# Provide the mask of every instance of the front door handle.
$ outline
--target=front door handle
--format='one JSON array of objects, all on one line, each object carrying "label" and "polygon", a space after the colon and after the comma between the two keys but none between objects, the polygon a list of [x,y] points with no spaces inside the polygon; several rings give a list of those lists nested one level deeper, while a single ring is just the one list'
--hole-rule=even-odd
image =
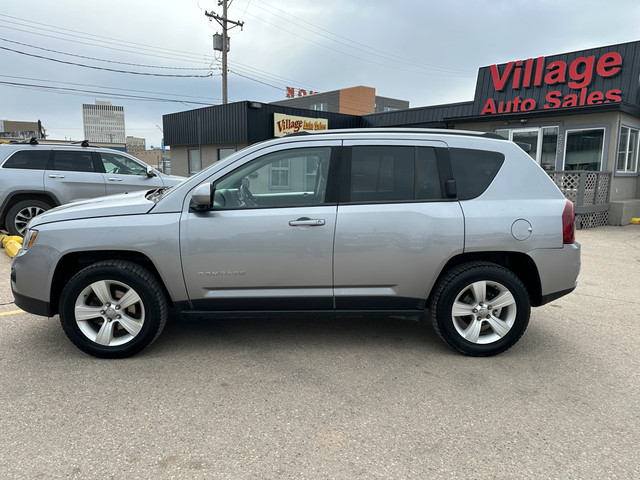
[{"label": "front door handle", "polygon": [[50,173],[49,178],[65,178],[65,176],[64,175],[56,174],[51,174]]},{"label": "front door handle", "polygon": [[111,181],[122,181],[122,178],[114,177],[109,177],[108,180]]},{"label": "front door handle", "polygon": [[310,219],[306,217],[303,217],[296,220],[289,221],[289,225],[292,226],[321,226],[325,225],[325,220],[321,219]]}]

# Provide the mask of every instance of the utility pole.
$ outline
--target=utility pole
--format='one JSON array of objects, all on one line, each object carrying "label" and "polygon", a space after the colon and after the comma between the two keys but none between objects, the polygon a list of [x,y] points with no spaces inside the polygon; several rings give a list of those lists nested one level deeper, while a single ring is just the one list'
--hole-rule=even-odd
[{"label": "utility pole", "polygon": [[227,12],[229,3],[228,0],[218,0],[218,6],[223,6],[223,12],[221,17],[215,13],[205,11],[205,15],[210,19],[214,19],[219,23],[222,28],[222,89],[223,104],[228,104],[227,81],[228,68],[227,65],[227,55],[229,48],[228,25],[229,23],[233,25],[231,28],[238,26],[242,28],[245,22],[240,21],[235,21],[227,19]]}]

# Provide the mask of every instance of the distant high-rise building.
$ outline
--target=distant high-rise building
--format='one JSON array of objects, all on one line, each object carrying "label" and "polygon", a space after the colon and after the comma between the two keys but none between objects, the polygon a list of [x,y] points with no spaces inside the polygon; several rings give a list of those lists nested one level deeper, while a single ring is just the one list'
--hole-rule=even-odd
[{"label": "distant high-rise building", "polygon": [[125,144],[125,130],[124,107],[113,105],[107,101],[95,101],[95,104],[83,104],[82,108],[83,118],[84,135],[85,139],[91,142],[120,143]]}]

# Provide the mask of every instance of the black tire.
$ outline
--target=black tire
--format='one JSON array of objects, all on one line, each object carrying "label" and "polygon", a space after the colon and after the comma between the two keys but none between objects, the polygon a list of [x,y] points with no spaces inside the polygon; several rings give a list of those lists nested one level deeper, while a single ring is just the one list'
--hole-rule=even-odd
[{"label": "black tire", "polygon": [[[85,268],[75,275],[66,285],[60,298],[60,318],[63,329],[70,340],[81,350],[91,355],[102,358],[124,358],[134,355],[153,343],[162,331],[167,321],[168,313],[167,301],[162,287],[156,277],[143,267],[131,262],[119,260],[111,260],[97,263]],[[118,305],[122,298],[127,305]]]},{"label": "black tire", "polygon": [[504,352],[512,346],[520,339],[527,327],[530,316],[530,300],[526,288],[516,275],[507,269],[495,264],[480,262],[470,262],[458,266],[445,273],[436,284],[430,305],[431,319],[434,328],[440,337],[453,349],[470,356],[490,356]]},{"label": "black tire", "polygon": [[5,225],[8,232],[12,235],[16,235],[23,236],[26,230],[26,225],[30,219],[52,208],[51,205],[43,201],[33,199],[35,200],[25,200],[18,202],[9,209],[5,221]]}]

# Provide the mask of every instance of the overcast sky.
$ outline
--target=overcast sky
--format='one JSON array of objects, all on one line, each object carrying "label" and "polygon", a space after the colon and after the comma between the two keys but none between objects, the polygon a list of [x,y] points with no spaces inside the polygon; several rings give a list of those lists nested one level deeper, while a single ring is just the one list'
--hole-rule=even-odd
[{"label": "overcast sky", "polygon": [[[286,98],[285,86],[325,92],[360,85],[374,87],[378,95],[409,100],[412,107],[473,100],[478,68],[482,66],[640,40],[640,0],[453,0],[441,1],[419,0],[382,1],[374,0],[232,0],[228,18],[243,21],[245,27],[231,30],[229,102],[245,100],[270,102]],[[160,145],[162,115],[221,103],[220,58],[212,50],[212,34],[222,31],[215,21],[210,22],[204,12],[223,12],[214,0],[111,0],[107,2],[34,0],[27,2],[4,2],[0,15],[0,120],[41,121],[52,139],[83,139],[81,105],[103,99],[125,107],[126,134],[147,138],[147,148]]]}]

